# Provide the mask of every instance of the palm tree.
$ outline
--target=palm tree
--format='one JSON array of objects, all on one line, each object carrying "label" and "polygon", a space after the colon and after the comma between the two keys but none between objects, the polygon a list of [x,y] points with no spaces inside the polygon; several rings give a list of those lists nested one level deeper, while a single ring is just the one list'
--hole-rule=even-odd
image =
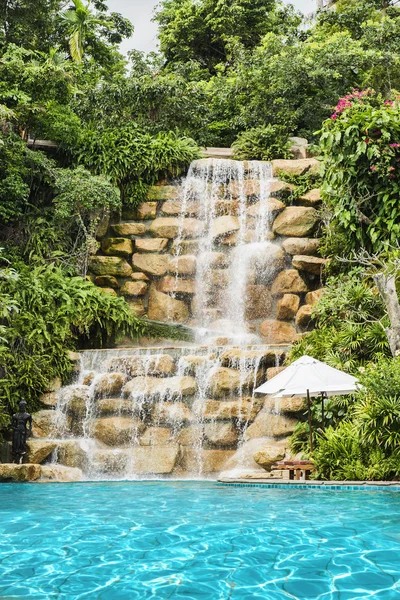
[{"label": "palm tree", "polygon": [[69,46],[71,58],[76,62],[81,62],[84,54],[84,44],[88,33],[95,31],[98,26],[110,27],[110,23],[95,16],[90,9],[90,0],[86,5],[80,0],[71,0],[74,6],[61,13],[61,17],[67,27],[70,36],[69,41]]}]

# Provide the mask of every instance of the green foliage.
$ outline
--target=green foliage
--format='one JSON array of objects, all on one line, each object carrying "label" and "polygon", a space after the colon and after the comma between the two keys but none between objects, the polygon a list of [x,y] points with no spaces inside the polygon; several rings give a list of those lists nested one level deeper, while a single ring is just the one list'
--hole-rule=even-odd
[{"label": "green foliage", "polygon": [[389,325],[381,299],[375,287],[363,277],[359,269],[349,274],[329,279],[326,288],[326,292],[313,311],[316,326],[315,330],[303,337],[293,348],[290,354],[291,361],[305,354],[312,356],[327,363],[336,368],[343,369],[349,372],[357,373],[358,367],[363,366],[380,355],[390,356],[390,351],[384,327]]},{"label": "green foliage", "polygon": [[288,159],[293,157],[291,150],[291,144],[289,140],[289,134],[285,126],[269,125],[264,126],[251,129],[240,134],[232,145],[234,152],[234,158],[238,160],[255,160],[270,161],[274,159]]},{"label": "green foliage", "polygon": [[384,101],[382,97],[369,90],[361,92],[356,91],[341,100],[333,117],[324,124],[320,141],[320,145],[324,158],[325,168],[323,189],[326,201],[332,212],[332,218],[330,226],[346,237],[346,244],[343,250],[348,253],[360,245],[370,251],[378,251],[388,242],[395,244],[400,234],[400,210],[398,200],[400,188],[400,106],[398,101]]},{"label": "green foliage", "polygon": [[320,173],[308,172],[303,175],[291,174],[285,171],[278,170],[277,176],[280,180],[291,184],[294,188],[290,195],[290,200],[293,201],[298,199],[312,190],[321,187],[322,183],[322,177]]},{"label": "green foliage", "polygon": [[124,203],[132,205],[142,200],[141,193],[146,193],[146,186],[157,182],[160,178],[169,177],[177,177],[185,170],[192,161],[200,156],[199,150],[194,141],[189,138],[179,137],[173,133],[160,133],[155,136],[143,132],[134,124],[128,124],[119,128],[89,129],[84,132],[79,155],[80,162],[96,173],[102,173],[109,176],[112,181],[120,187]]}]

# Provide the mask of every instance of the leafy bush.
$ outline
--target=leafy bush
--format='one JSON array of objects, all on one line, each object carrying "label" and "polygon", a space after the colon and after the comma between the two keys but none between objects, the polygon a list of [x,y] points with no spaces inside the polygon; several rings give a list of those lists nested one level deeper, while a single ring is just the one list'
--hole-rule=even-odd
[{"label": "leafy bush", "polygon": [[344,250],[348,252],[361,245],[370,251],[376,252],[387,242],[395,243],[400,235],[400,209],[398,199],[400,187],[400,104],[398,99],[393,101],[385,100],[373,91],[368,89],[361,91],[355,90],[340,100],[331,119],[325,122],[321,133],[320,146],[324,159],[325,167],[323,191],[325,199],[332,212],[330,227],[334,227],[339,233],[343,232]]},{"label": "leafy bush", "polygon": [[234,158],[241,160],[258,160],[269,161],[275,159],[287,159],[293,157],[290,148],[291,146],[287,129],[283,126],[267,124],[266,126],[253,128],[240,134],[232,145],[234,152]]}]

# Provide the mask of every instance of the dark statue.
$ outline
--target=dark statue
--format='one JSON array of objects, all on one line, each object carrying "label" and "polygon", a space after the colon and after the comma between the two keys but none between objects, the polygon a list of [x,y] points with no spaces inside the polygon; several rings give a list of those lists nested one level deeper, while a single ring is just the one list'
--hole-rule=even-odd
[{"label": "dark statue", "polygon": [[16,413],[12,416],[11,427],[13,429],[12,448],[13,461],[18,464],[22,464],[24,456],[27,452],[26,441],[32,431],[32,416],[26,410],[27,403],[23,400],[19,402],[20,412]]}]

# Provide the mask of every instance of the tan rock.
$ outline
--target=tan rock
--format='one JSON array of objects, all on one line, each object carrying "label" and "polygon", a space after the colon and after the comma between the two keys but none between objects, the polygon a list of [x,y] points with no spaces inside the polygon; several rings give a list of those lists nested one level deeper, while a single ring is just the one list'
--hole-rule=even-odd
[{"label": "tan rock", "polygon": [[261,201],[251,205],[247,210],[247,215],[250,217],[258,217],[266,212],[269,214],[275,214],[280,212],[285,209],[285,204],[277,199],[271,197],[266,201]]},{"label": "tan rock", "polygon": [[178,196],[179,190],[178,186],[166,185],[156,185],[150,187],[147,196],[148,200],[153,201],[157,201],[170,200],[174,199]]},{"label": "tan rock", "polygon": [[313,207],[291,206],[284,209],[276,218],[272,227],[273,232],[280,235],[294,237],[308,237],[315,229],[318,222],[318,213]]},{"label": "tan rock", "polygon": [[266,370],[267,380],[269,380],[271,379],[280,373],[284,371],[286,367],[284,366],[279,366],[275,367],[271,367]]},{"label": "tan rock", "polygon": [[105,294],[108,294],[117,297],[118,295],[114,288],[110,288],[103,287],[98,289]]},{"label": "tan rock", "polygon": [[54,482],[75,482],[83,480],[83,474],[81,470],[77,468],[73,468],[60,465],[42,465],[40,472],[40,481],[47,482],[45,481]]},{"label": "tan rock", "polygon": [[171,446],[174,442],[172,436],[172,432],[170,428],[160,427],[148,427],[140,439],[140,446]]},{"label": "tan rock", "polygon": [[260,466],[267,471],[271,471],[271,467],[277,462],[281,460],[285,457],[285,452],[283,448],[278,450],[272,446],[266,444],[266,445],[262,447],[255,453],[253,457],[255,462]]},{"label": "tan rock", "polygon": [[145,202],[138,205],[136,212],[136,218],[140,220],[150,220],[156,218],[157,206],[157,202]]},{"label": "tan rock", "polygon": [[216,239],[230,234],[235,232],[239,230],[240,226],[238,218],[234,216],[226,215],[214,219],[212,225],[211,234],[212,238]]},{"label": "tan rock", "polygon": [[242,368],[244,364],[246,367],[250,366],[275,364],[277,360],[282,359],[282,353],[271,349],[243,350],[240,348],[231,348],[226,350],[220,355],[219,360],[221,365],[233,368]]},{"label": "tan rock", "polygon": [[174,402],[167,402],[159,402],[155,404],[153,414],[153,422],[157,424],[166,423],[174,426],[175,428],[178,424],[182,424],[186,422],[190,422],[194,420],[194,415],[186,404],[178,401]]},{"label": "tan rock", "polygon": [[121,223],[117,224],[113,224],[111,227],[116,234],[123,237],[128,236],[140,236],[146,234],[146,225],[142,223]]},{"label": "tan rock", "polygon": [[126,238],[109,238],[102,241],[101,247],[104,254],[112,256],[129,257],[133,252],[133,246],[132,241]]},{"label": "tan rock", "polygon": [[168,269],[169,256],[162,254],[133,254],[132,261],[133,268],[153,276],[162,276],[166,274]]},{"label": "tan rock", "polygon": [[167,201],[163,204],[161,209],[163,214],[169,216],[179,216],[183,214],[186,216],[192,216],[194,217],[198,215],[200,211],[200,206],[198,202],[190,201],[183,204],[182,201],[177,200],[173,201]]},{"label": "tan rock", "polygon": [[131,266],[122,258],[114,256],[92,256],[89,260],[89,270],[93,272],[96,275],[110,275],[124,277],[129,277],[132,272]]},{"label": "tan rock", "polygon": [[309,158],[305,159],[289,160],[282,159],[272,160],[273,174],[274,177],[279,177],[279,172],[283,171],[285,174],[294,175],[302,175],[308,172],[319,172],[320,168],[320,162],[314,158]]},{"label": "tan rock", "polygon": [[167,354],[160,354],[147,356],[139,355],[130,355],[112,358],[108,364],[108,369],[111,371],[115,371],[125,373],[132,377],[136,377],[145,375],[168,376],[174,374],[176,370],[175,361],[171,355]]},{"label": "tan rock", "polygon": [[194,448],[186,447],[182,447],[181,462],[180,460],[181,467],[185,472],[193,474],[214,473],[224,470],[227,461],[232,458],[235,453],[235,450],[216,449],[198,450]]},{"label": "tan rock", "polygon": [[308,291],[307,285],[300,275],[297,270],[291,269],[280,272],[274,281],[272,285],[271,290],[272,295],[279,296],[288,293],[292,294],[296,294],[303,293]]},{"label": "tan rock", "polygon": [[277,318],[280,320],[286,320],[290,321],[294,319],[299,308],[300,303],[300,299],[298,295],[292,294],[284,294],[282,298],[278,301],[277,310]]},{"label": "tan rock", "polygon": [[48,437],[55,432],[56,428],[57,413],[53,410],[42,410],[33,414],[33,437],[38,438]]},{"label": "tan rock", "polygon": [[87,454],[80,445],[79,441],[71,440],[65,440],[58,442],[58,446],[57,457],[58,463],[67,467],[80,469],[83,471],[87,471],[89,464]]},{"label": "tan rock", "polygon": [[288,197],[293,191],[295,186],[279,180],[271,181],[270,188],[270,197]]},{"label": "tan rock", "polygon": [[184,219],[169,217],[159,217],[153,221],[148,231],[155,237],[167,238],[172,239],[178,237],[179,234],[184,238],[196,238],[202,233],[204,226],[203,222],[194,218],[182,218]]},{"label": "tan rock", "polygon": [[181,275],[194,275],[196,272],[196,257],[192,255],[185,255],[174,258],[172,258],[169,263],[168,268],[169,273]]},{"label": "tan rock", "polygon": [[320,300],[326,291],[326,289],[322,288],[319,289],[308,293],[307,293],[305,297],[306,304],[313,306]]},{"label": "tan rock", "polygon": [[204,433],[204,426],[199,424],[194,425],[190,425],[182,428],[177,437],[177,442],[183,446],[190,446],[201,447],[203,443]]},{"label": "tan rock", "polygon": [[229,273],[227,269],[210,269],[206,274],[206,284],[213,289],[217,288],[226,287],[229,283]]},{"label": "tan rock", "polygon": [[320,246],[320,240],[315,238],[299,238],[295,237],[285,239],[282,245],[283,248],[288,254],[293,255],[301,254],[302,255],[312,255],[316,254]]},{"label": "tan rock", "polygon": [[126,449],[118,449],[115,448],[111,449],[106,449],[96,450],[92,455],[92,468],[98,473],[110,474],[115,477],[116,473],[120,475],[126,472],[128,467],[129,455],[129,451]]},{"label": "tan rock", "polygon": [[108,212],[105,212],[100,218],[96,226],[96,239],[100,239],[104,237],[107,233],[109,225],[110,220],[110,216]]},{"label": "tan rock", "polygon": [[126,282],[122,285],[121,290],[121,294],[127,297],[138,296],[142,296],[146,294],[147,290],[147,283],[143,281],[132,281],[130,282]]},{"label": "tan rock", "polygon": [[125,400],[121,398],[106,398],[97,401],[96,406],[96,414],[101,417],[106,416],[111,416],[132,415],[134,411],[134,407],[131,400]]},{"label": "tan rock", "polygon": [[96,277],[94,282],[96,286],[104,287],[109,288],[115,288],[113,289],[119,288],[119,284],[117,279],[113,276],[100,276]]},{"label": "tan rock", "polygon": [[296,316],[296,325],[302,329],[307,329],[309,326],[312,320],[312,315],[313,307],[310,305],[304,305],[302,306],[301,306]]},{"label": "tan rock", "polygon": [[271,453],[282,453],[286,454],[289,444],[287,439],[275,440],[272,438],[253,438],[241,445],[236,452],[227,462],[224,467],[225,471],[233,470],[236,476],[240,470],[250,470],[264,472],[264,469],[254,461],[254,455],[260,451],[268,451]]},{"label": "tan rock", "polygon": [[166,238],[144,238],[146,239],[135,240],[135,247],[138,252],[148,253],[154,252],[158,253],[164,251],[168,244],[169,240]]},{"label": "tan rock", "polygon": [[292,434],[297,423],[297,419],[285,415],[273,414],[266,411],[260,411],[253,423],[248,428],[245,435],[247,440],[248,439],[267,437],[280,438],[286,436],[286,437]]},{"label": "tan rock", "polygon": [[260,332],[262,336],[266,343],[271,344],[291,344],[296,339],[297,333],[295,328],[289,323],[281,321],[270,320],[266,320],[261,323],[260,328]]},{"label": "tan rock", "polygon": [[175,294],[176,293],[181,294],[194,295],[196,290],[196,283],[194,279],[184,279],[178,278],[171,275],[162,278],[159,282],[157,287],[160,292],[171,294]]},{"label": "tan rock", "polygon": [[140,419],[135,419],[131,417],[123,416],[97,418],[94,424],[94,437],[109,446],[118,447],[129,445],[143,432],[145,425]]},{"label": "tan rock", "polygon": [[127,302],[129,310],[131,311],[134,316],[140,317],[144,315],[146,311],[142,300],[137,299],[135,300],[130,300]]},{"label": "tan rock", "polygon": [[209,390],[213,397],[219,398],[238,390],[241,384],[241,376],[239,370],[224,367],[214,368],[209,378],[208,385]]},{"label": "tan rock", "polygon": [[299,198],[299,202],[303,205],[307,206],[311,206],[313,207],[317,205],[322,201],[320,189],[312,189],[312,190],[308,192]]},{"label": "tan rock", "polygon": [[45,406],[51,408],[56,406],[57,402],[57,394],[54,392],[48,392],[46,393],[41,395],[40,398],[40,402]]},{"label": "tan rock", "polygon": [[220,446],[234,446],[238,443],[239,432],[238,428],[231,422],[207,422],[204,427],[204,432],[205,436],[209,443]]},{"label": "tan rock", "polygon": [[137,447],[133,448],[130,452],[133,471],[138,475],[143,475],[147,474],[156,475],[168,474],[172,473],[179,457],[179,445],[167,447],[163,446]]},{"label": "tan rock", "polygon": [[249,285],[246,290],[245,307],[245,316],[246,320],[254,320],[262,318],[265,318],[270,315],[272,307],[272,298],[270,290],[266,286],[260,285]]},{"label": "tan rock", "polygon": [[300,397],[290,397],[286,398],[268,398],[265,400],[264,407],[267,411],[271,412],[280,413],[296,413],[303,412],[306,406],[305,399]]},{"label": "tan rock", "polygon": [[210,268],[214,269],[225,268],[229,265],[229,257],[225,254],[221,252],[202,252],[199,260]]},{"label": "tan rock", "polygon": [[195,379],[190,376],[178,376],[162,378],[146,376],[138,376],[126,383],[123,389],[123,393],[126,397],[135,398],[139,398],[144,397],[148,399],[155,396],[170,400],[181,397],[193,395],[197,389],[197,384]]},{"label": "tan rock", "polygon": [[183,301],[175,299],[168,295],[158,291],[153,284],[150,288],[148,315],[149,319],[162,321],[183,322],[187,321],[189,317],[189,310],[187,306]]},{"label": "tan rock", "polygon": [[315,274],[320,275],[324,266],[326,266],[330,260],[317,257],[304,255],[294,255],[293,258],[292,263],[295,268],[299,270],[309,272]]},{"label": "tan rock", "polygon": [[62,385],[62,381],[60,377],[56,377],[51,380],[48,383],[46,387],[46,392],[57,392],[61,389]]},{"label": "tan rock", "polygon": [[191,240],[183,239],[176,240],[176,238],[173,242],[170,250],[172,255],[197,255],[199,248],[199,240]]},{"label": "tan rock", "polygon": [[199,371],[201,372],[203,366],[209,364],[209,358],[206,356],[193,356],[190,355],[186,356],[182,356],[179,360],[179,367],[184,369],[185,375],[195,375]]},{"label": "tan rock", "polygon": [[14,464],[7,463],[3,464],[0,464],[0,482],[9,482],[7,481],[20,482],[34,481],[40,478],[41,469],[40,465],[36,464]]},{"label": "tan rock", "polygon": [[135,272],[131,274],[131,279],[135,281],[150,281],[149,277],[144,273],[142,272]]},{"label": "tan rock", "polygon": [[38,464],[42,463],[46,458],[48,458],[58,445],[56,443],[48,440],[36,440],[32,439],[27,441],[28,453],[28,463]]},{"label": "tan rock", "polygon": [[104,397],[109,396],[114,396],[120,393],[123,387],[127,380],[127,375],[124,373],[113,372],[102,375],[96,382],[94,388],[95,395]]},{"label": "tan rock", "polygon": [[253,420],[261,409],[263,405],[263,400],[258,397],[252,398],[248,397],[244,397],[238,400],[227,401],[215,400],[208,400],[205,402],[203,416],[205,420],[225,420],[236,419],[243,422]]}]

